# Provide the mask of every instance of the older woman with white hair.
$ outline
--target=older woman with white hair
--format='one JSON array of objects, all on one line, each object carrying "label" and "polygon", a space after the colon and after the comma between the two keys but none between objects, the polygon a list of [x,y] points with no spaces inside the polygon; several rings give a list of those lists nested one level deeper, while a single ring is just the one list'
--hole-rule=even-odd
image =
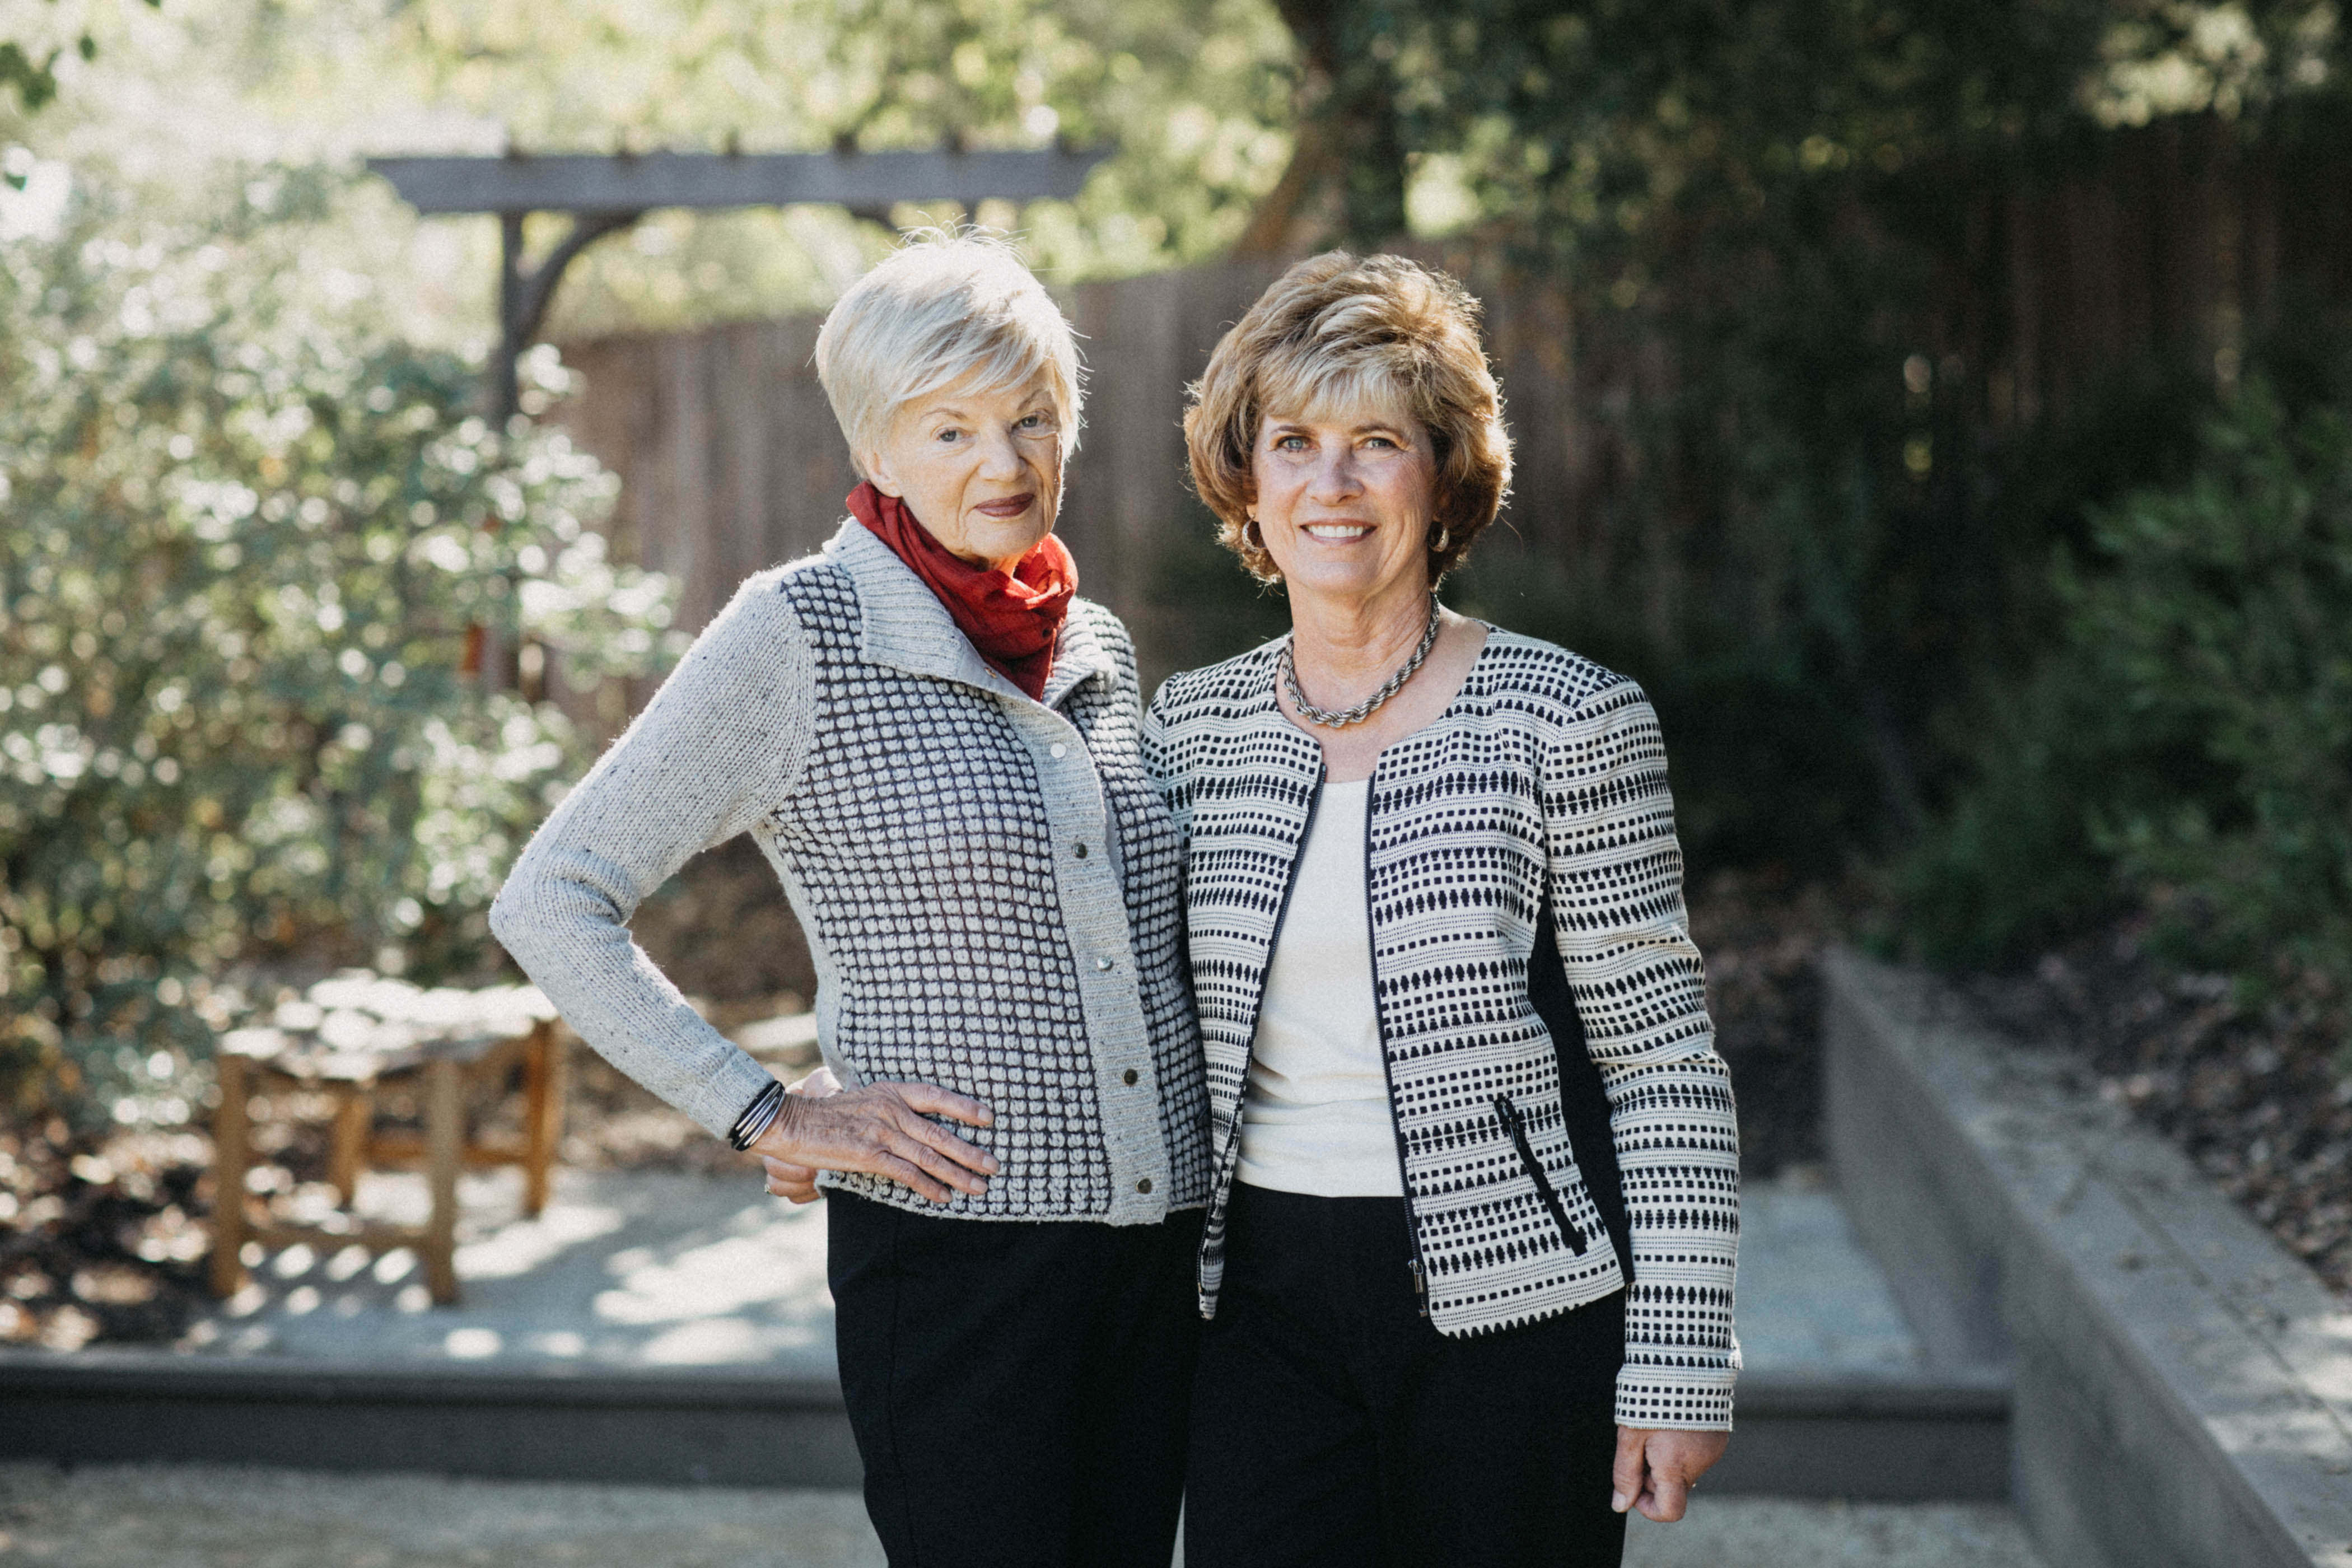
[{"label": "older woman with white hair", "polygon": [[[625,735],[556,809],[520,859],[492,913],[497,935],[593,1047],[653,1091],[769,1164],[771,1191],[804,1197],[810,1174],[828,1191],[829,1258],[843,1387],[865,1468],[867,1509],[893,1563],[1166,1565],[1180,1503],[1196,1320],[1191,1273],[1208,1184],[1206,1087],[1181,942],[1181,840],[1139,755],[1142,711],[1130,640],[1112,614],[1075,595],[1076,567],[1052,530],[1081,415],[1077,357],[1067,322],[1008,247],[976,237],[930,236],[897,251],[844,295],[819,338],[817,366],[863,481],[822,553],[750,578]],[[817,1036],[838,1092],[794,1097],[701,1019],[628,936],[631,911],[696,851],[746,831],[765,849],[809,939],[819,976]]]}]

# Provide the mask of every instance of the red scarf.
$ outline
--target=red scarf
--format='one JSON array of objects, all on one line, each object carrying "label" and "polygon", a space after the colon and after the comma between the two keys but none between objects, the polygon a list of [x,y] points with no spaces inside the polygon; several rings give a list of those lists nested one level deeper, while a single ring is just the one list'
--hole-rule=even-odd
[{"label": "red scarf", "polygon": [[1060,629],[1076,592],[1077,576],[1074,560],[1062,542],[1049,531],[1010,572],[967,563],[938,542],[900,499],[884,495],[869,482],[862,484],[846,498],[851,513],[892,550],[931,590],[983,658],[1036,700],[1042,701]]}]

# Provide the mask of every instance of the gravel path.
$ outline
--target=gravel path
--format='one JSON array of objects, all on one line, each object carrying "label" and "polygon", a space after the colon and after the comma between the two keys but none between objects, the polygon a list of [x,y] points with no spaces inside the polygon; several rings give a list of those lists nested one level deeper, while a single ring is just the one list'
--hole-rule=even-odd
[{"label": "gravel path", "polygon": [[[42,1463],[0,1462],[0,1563],[83,1568],[881,1568],[883,1558],[854,1493],[815,1490],[696,1489],[378,1475],[329,1476],[213,1467],[89,1466],[65,1472]],[[1706,1499],[1685,1523],[1664,1528],[1635,1521],[1626,1568],[2044,1568],[2007,1509],[1970,1505],[1850,1505],[1748,1499]]]},{"label": "gravel path", "polygon": [[551,1482],[504,1482],[399,1475],[328,1475],[209,1467],[88,1466],[65,1473],[39,1463],[0,1464],[0,1563],[89,1568],[881,1568],[884,1559],[855,1494],[813,1490],[691,1489]]}]

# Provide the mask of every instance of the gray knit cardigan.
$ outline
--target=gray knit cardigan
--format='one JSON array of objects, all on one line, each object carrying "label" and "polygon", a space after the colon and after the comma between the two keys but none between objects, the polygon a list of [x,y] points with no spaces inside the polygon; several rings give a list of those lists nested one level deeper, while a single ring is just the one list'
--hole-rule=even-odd
[{"label": "gray knit cardigan", "polygon": [[[1412,1236],[1401,1237],[1437,1330],[1454,1337],[1506,1330],[1594,1301],[1627,1285],[1569,1139],[1554,1043],[1528,996],[1529,954],[1548,893],[1567,975],[1606,1095],[1630,1223],[1633,1270],[1616,1418],[1630,1426],[1727,1427],[1738,1357],[1731,1320],[1738,1218],[1737,1133],[1728,1070],[1712,1045],[1700,958],[1687,933],[1663,745],[1653,710],[1636,685],[1550,644],[1494,629],[1455,698],[1435,721],[1382,752],[1371,784],[1365,855],[1376,1001]],[[1191,965],[1208,1058],[1217,1158],[1201,1268],[1202,1311],[1213,1314],[1223,1271],[1224,1215],[1238,1156],[1240,1115],[1265,974],[1283,922],[1315,915],[1289,906],[1293,875],[1325,782],[1319,746],[1278,710],[1275,644],[1164,684],[1147,718],[1145,756],[1188,834]]]},{"label": "gray knit cardigan", "polygon": [[996,1113],[988,1130],[956,1129],[1003,1162],[985,1194],[933,1205],[881,1178],[826,1173],[824,1183],[909,1210],[981,1219],[1082,1219],[1140,1225],[1206,1201],[1206,1105],[1198,1029],[1182,971],[1180,831],[1139,760],[1141,708],[1132,647],[1115,616],[1081,598],[1067,615],[1043,701],[1033,700],[982,660],[929,588],[865,527],[847,522],[819,555],[750,578],[631,727],[559,805],[520,858],[491,912],[494,932],[583,1037],[624,1072],[721,1135],[771,1080],[766,1069],[702,1020],[628,935],[635,908],[697,851],[748,830],[767,852],[808,938],[818,973],[817,1031],[824,1056],[845,1084],[919,1079],[979,1098]]}]

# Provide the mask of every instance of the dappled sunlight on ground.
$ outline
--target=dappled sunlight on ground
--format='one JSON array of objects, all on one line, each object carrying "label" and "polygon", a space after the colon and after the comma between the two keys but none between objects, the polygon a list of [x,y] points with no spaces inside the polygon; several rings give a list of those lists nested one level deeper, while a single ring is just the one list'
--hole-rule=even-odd
[{"label": "dappled sunlight on ground", "polygon": [[[797,1208],[764,1195],[755,1176],[710,1177],[656,1172],[560,1172],[553,1202],[538,1220],[515,1217],[520,1177],[511,1171],[466,1179],[469,1235],[457,1255],[465,1300],[453,1309],[429,1306],[415,1259],[404,1250],[373,1261],[358,1247],[332,1253],[298,1245],[258,1259],[249,1289],[199,1320],[182,1344],[215,1352],[395,1362],[561,1360],[618,1367],[763,1364],[788,1374],[833,1375],[832,1305],[824,1277],[825,1205]],[[1858,1247],[1821,1168],[1799,1166],[1745,1186],[1738,1317],[1748,1366],[1773,1369],[1901,1370],[1917,1365],[1919,1352],[1876,1267]],[[419,1178],[379,1173],[362,1183],[362,1206],[387,1217],[423,1202]]]},{"label": "dappled sunlight on ground", "polygon": [[[761,1363],[787,1374],[833,1375],[832,1309],[825,1280],[823,1210],[794,1208],[763,1194],[756,1175],[720,1179],[662,1173],[559,1173],[553,1201],[538,1219],[518,1217],[519,1173],[501,1171],[465,1182],[468,1234],[456,1258],[465,1297],[455,1308],[430,1307],[413,1255],[398,1251],[371,1262],[363,1252],[322,1253],[299,1245],[261,1258],[247,1290],[200,1319],[181,1342],[184,1348],[222,1353],[402,1363],[567,1361],[617,1367]],[[376,1173],[362,1184],[362,1209],[389,1217],[423,1202],[420,1178]]]}]

